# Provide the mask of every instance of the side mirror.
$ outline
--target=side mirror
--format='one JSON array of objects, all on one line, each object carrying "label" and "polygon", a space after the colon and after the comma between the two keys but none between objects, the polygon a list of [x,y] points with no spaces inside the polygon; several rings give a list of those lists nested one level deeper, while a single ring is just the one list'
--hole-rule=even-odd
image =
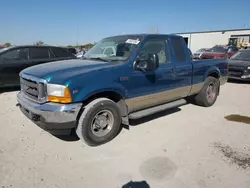
[{"label": "side mirror", "polygon": [[134,69],[137,70],[148,71],[152,71],[156,70],[159,66],[159,59],[158,55],[154,53],[150,53],[149,55],[148,53],[147,59],[142,59],[138,58],[135,62],[134,65]]}]

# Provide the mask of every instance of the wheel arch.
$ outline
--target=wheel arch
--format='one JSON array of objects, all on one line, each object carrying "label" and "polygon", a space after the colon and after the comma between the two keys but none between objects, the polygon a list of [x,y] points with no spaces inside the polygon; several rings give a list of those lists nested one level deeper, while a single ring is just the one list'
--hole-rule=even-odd
[{"label": "wheel arch", "polygon": [[124,97],[122,93],[116,90],[99,90],[91,93],[82,100],[83,104],[81,112],[79,113],[79,117],[84,109],[84,105],[85,106],[92,101],[98,98],[107,98],[111,100],[117,104],[121,114],[121,116],[127,116],[128,112],[127,104],[126,103]]},{"label": "wheel arch", "polygon": [[213,66],[211,67],[205,72],[204,77],[204,82],[205,80],[208,76],[216,77],[215,78],[219,79],[221,74],[221,73],[218,67]]},{"label": "wheel arch", "polygon": [[[209,68],[206,72],[204,76],[204,82],[206,78],[210,76],[215,78],[219,80],[219,85],[220,83],[220,81],[221,73],[218,67],[214,66],[213,66]],[[220,87],[218,87],[218,96],[220,93]]]}]

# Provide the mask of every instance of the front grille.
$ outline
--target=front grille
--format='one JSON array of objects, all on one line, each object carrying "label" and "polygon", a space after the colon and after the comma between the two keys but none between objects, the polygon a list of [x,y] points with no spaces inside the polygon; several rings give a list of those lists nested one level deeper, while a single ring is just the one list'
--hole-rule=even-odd
[{"label": "front grille", "polygon": [[39,103],[46,102],[46,89],[45,82],[41,81],[41,80],[34,77],[27,76],[23,75],[22,74],[20,78],[21,92],[30,99],[34,101]]},{"label": "front grille", "polygon": [[229,71],[229,76],[241,77],[243,74],[243,72],[239,71]]},{"label": "front grille", "polygon": [[244,67],[237,66],[229,65],[229,70],[236,71],[243,71],[247,69]]},{"label": "front grille", "polygon": [[245,68],[243,67],[241,67],[229,65],[229,76],[240,77],[244,74]]}]

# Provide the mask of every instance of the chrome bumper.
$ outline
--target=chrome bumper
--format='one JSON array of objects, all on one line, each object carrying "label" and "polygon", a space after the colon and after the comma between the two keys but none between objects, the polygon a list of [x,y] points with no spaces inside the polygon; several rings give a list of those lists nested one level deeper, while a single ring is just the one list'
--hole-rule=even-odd
[{"label": "chrome bumper", "polygon": [[77,117],[82,106],[82,103],[65,104],[49,103],[39,104],[32,101],[26,98],[22,93],[23,92],[19,92],[17,96],[17,100],[21,109],[22,112],[31,120],[40,127],[47,131],[52,133],[57,131],[60,130],[64,130],[73,128],[76,126],[77,118]]}]

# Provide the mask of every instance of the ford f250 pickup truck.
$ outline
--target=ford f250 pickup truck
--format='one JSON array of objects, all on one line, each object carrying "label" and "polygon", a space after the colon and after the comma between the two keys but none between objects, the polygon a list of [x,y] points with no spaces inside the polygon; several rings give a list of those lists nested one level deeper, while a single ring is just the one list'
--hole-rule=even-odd
[{"label": "ford f250 pickup truck", "polygon": [[[122,124],[129,124],[129,119],[137,119],[168,109],[177,107],[186,104],[189,97],[197,104],[206,107],[212,106],[215,102],[220,90],[220,86],[226,83],[228,75],[228,63],[226,59],[192,61],[186,44],[183,38],[175,35],[147,34],[139,34],[137,35],[122,35],[104,38],[88,51],[81,59],[58,61],[34,66],[23,70],[20,74],[21,91],[17,94],[18,105],[23,113],[36,124],[53,135],[61,135],[70,134],[72,130],[77,132],[77,136],[91,146],[97,146],[106,143],[114,138],[118,134]],[[112,46],[116,49],[115,53],[106,54],[101,51],[106,46]]]}]

